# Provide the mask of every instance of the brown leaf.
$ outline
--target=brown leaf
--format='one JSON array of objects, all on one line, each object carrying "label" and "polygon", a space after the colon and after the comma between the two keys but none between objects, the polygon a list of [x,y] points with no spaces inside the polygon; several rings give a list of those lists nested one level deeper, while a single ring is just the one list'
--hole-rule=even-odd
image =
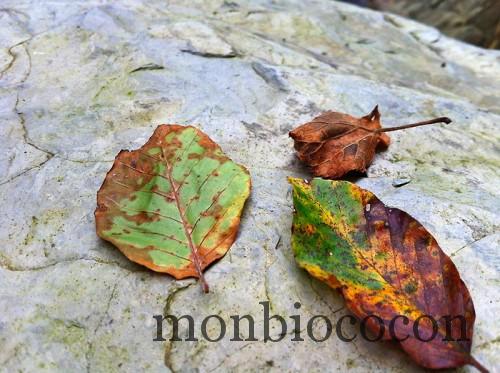
[{"label": "brown leaf", "polygon": [[380,114],[376,105],[371,113],[363,117],[357,118],[347,114],[329,111],[294,129],[289,134],[294,140],[294,146],[298,154],[299,159],[309,166],[313,175],[326,178],[335,179],[339,178],[351,171],[365,172],[373,160],[377,146],[386,147],[390,145],[390,137],[384,133],[401,129],[442,122],[447,124],[451,122],[450,118],[443,117],[398,127],[382,128],[380,121]]}]

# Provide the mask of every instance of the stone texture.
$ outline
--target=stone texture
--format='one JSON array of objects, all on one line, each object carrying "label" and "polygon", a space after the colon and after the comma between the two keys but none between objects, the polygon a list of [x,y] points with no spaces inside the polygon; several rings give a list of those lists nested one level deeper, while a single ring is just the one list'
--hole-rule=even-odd
[{"label": "stone texture", "polygon": [[[379,103],[386,127],[447,114],[454,123],[393,133],[391,149],[378,155],[366,178],[355,179],[360,185],[373,191],[387,204],[406,210],[428,228],[455,262],[474,299],[477,315],[473,352],[488,368],[500,367],[498,314],[500,310],[499,281],[499,191],[500,53],[476,48],[443,36],[434,29],[394,16],[327,1],[256,1],[249,4],[219,1],[129,1],[45,2],[4,0],[0,12],[0,125],[4,151],[0,157],[0,283],[0,366],[2,371],[90,371],[94,372],[258,370],[279,371],[421,371],[395,346],[359,340],[346,344],[333,337],[323,343],[291,342],[291,334],[279,343],[262,343],[262,301],[270,301],[272,313],[301,314],[304,324],[313,315],[326,314],[334,321],[346,312],[340,296],[296,267],[290,249],[291,199],[286,177],[309,175],[295,157],[287,131],[329,108],[362,116]],[[114,248],[96,237],[93,217],[95,194],[119,149],[140,147],[159,123],[195,124],[219,143],[230,157],[250,168],[254,188],[242,220],[239,237],[228,254],[206,272],[212,294],[203,295],[194,280],[175,281],[129,262]],[[243,342],[152,342],[156,332],[154,314],[192,314],[199,324],[208,314],[218,314],[228,321],[231,314],[254,314],[259,342]],[[405,186],[393,187],[394,179],[411,179]],[[325,326],[317,322],[314,329],[319,334]],[[303,305],[299,312],[292,307],[297,300]]]}]

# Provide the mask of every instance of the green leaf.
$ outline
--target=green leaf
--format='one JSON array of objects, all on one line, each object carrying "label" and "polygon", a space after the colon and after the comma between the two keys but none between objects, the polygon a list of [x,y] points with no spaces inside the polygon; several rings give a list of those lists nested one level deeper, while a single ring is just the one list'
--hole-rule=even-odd
[{"label": "green leaf", "polygon": [[244,167],[233,162],[222,151],[206,134],[191,126],[160,125],[143,148],[133,151],[122,151],[118,154],[97,195],[96,223],[98,235],[116,246],[131,260],[159,272],[165,272],[177,278],[196,277],[200,279],[204,291],[209,292],[202,271],[211,263],[224,255],[235,240],[244,204],[250,193],[250,175]]}]

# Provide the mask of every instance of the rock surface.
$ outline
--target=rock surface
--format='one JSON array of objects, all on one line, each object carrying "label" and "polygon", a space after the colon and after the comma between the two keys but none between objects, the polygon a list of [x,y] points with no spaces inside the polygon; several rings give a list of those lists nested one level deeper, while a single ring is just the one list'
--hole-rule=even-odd
[{"label": "rock surface", "polygon": [[[93,372],[266,370],[271,371],[421,371],[395,346],[357,340],[346,344],[334,336],[322,343],[291,341],[293,330],[279,343],[263,343],[261,301],[269,301],[273,314],[302,315],[302,329],[313,315],[326,314],[333,322],[346,313],[340,296],[296,267],[290,247],[291,200],[286,176],[309,176],[295,158],[288,130],[330,108],[360,116],[379,104],[386,127],[444,115],[451,117],[454,123],[391,133],[393,143],[388,151],[378,155],[367,176],[356,181],[374,192],[387,204],[404,209],[430,230],[457,266],[474,299],[477,314],[473,354],[489,368],[500,367],[500,314],[499,193],[500,53],[476,48],[443,36],[436,30],[402,18],[324,0],[311,2],[262,0],[250,3],[226,1],[129,1],[48,2],[3,0],[0,15],[0,128],[4,150],[0,158],[0,353],[1,371],[89,371]],[[127,261],[115,248],[96,238],[94,222],[95,195],[118,150],[141,146],[159,123],[195,124],[220,144],[230,158],[249,167],[254,187],[242,220],[239,237],[228,254],[206,272],[212,293],[204,296],[194,280],[175,281]],[[254,315],[259,342],[230,342],[228,336],[219,342],[152,342],[156,334],[154,315],[191,313],[199,326],[204,317],[215,313],[228,322],[227,335],[233,335],[229,315]],[[393,184],[396,179],[411,179],[410,183],[396,188]],[[324,332],[324,323],[314,325],[315,334]],[[210,323],[209,335],[214,335],[217,323]],[[303,305],[299,311],[293,307],[297,300]]]}]

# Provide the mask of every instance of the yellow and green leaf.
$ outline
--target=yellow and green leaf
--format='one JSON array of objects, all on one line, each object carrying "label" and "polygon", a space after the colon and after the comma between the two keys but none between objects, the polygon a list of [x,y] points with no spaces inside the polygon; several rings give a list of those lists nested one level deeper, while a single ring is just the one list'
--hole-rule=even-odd
[{"label": "yellow and green leaf", "polygon": [[[402,210],[387,207],[370,192],[346,181],[332,181],[316,178],[310,182],[290,177],[293,190],[294,213],[292,231],[292,246],[297,263],[315,277],[338,289],[345,298],[348,308],[360,319],[371,316],[367,325],[376,335],[380,332],[384,340],[407,337],[405,341],[400,341],[402,348],[420,364],[428,368],[448,368],[471,364],[483,369],[470,354],[473,327],[475,316],[473,304],[468,291],[450,258],[442,251],[433,237],[420,223]],[[414,328],[417,319],[427,314],[437,322],[438,330],[435,337],[429,341],[422,341],[415,335]],[[424,316],[417,325],[421,339],[425,340],[432,336],[432,322]],[[457,322],[451,324],[451,330],[447,334],[445,317],[464,317],[465,329]],[[394,333],[390,334],[390,323],[399,316],[400,320],[394,324]],[[400,321],[402,316],[409,319],[407,326]],[[382,327],[373,316],[379,317],[384,322]]]}]

